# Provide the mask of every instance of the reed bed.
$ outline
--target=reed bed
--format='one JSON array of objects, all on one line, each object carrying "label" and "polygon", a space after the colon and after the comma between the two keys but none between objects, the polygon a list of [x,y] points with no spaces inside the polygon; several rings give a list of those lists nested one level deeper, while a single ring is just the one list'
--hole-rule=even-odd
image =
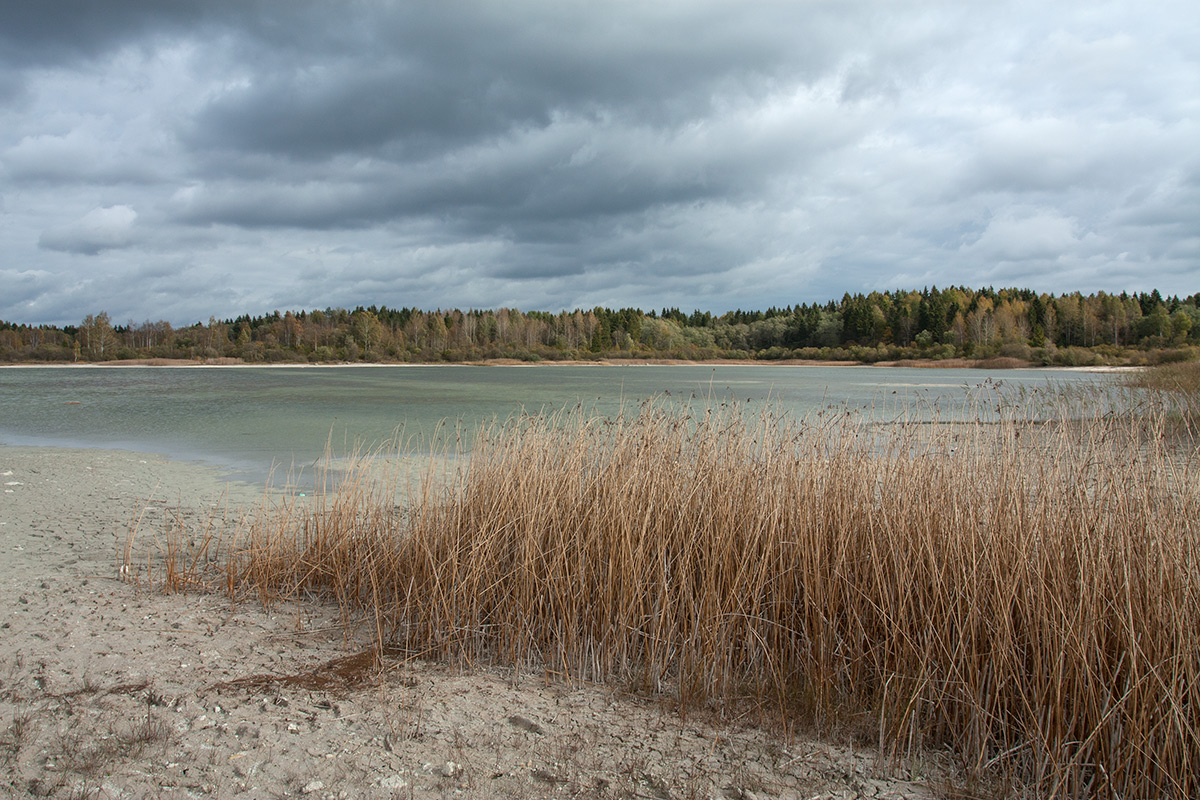
[{"label": "reed bed", "polygon": [[1041,795],[1061,797],[1194,797],[1200,794],[1200,568],[1197,454],[1164,438],[1153,414],[1106,413],[1084,421],[989,401],[953,421],[873,423],[836,409],[799,421],[735,404],[704,408],[653,402],[609,420],[580,409],[492,425],[477,432],[469,459],[452,479],[418,483],[399,507],[394,485],[373,483],[368,467],[309,506],[288,506],[252,521],[227,553],[225,579],[231,592],[269,599],[317,595],[340,602],[347,619],[370,619],[381,645],[464,662],[529,666],[588,680],[624,683],[677,698],[681,708],[748,704],[787,724],[831,726],[865,718],[883,750],[898,757],[928,748],[952,747],[972,774],[1005,776]]},{"label": "reed bed", "polygon": [[1200,441],[1200,360],[1161,364],[1138,371],[1128,378],[1126,383],[1131,387],[1145,391],[1156,397],[1165,400],[1170,409],[1168,414],[1174,435],[1194,443]]}]

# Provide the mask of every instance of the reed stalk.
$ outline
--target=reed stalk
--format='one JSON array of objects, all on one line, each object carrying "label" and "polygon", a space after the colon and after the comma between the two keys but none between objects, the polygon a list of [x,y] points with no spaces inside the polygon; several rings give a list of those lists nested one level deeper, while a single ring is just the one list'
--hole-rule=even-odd
[{"label": "reed stalk", "polygon": [[374,483],[367,465],[313,504],[253,519],[227,559],[227,587],[263,599],[320,595],[340,604],[347,620],[369,618],[381,643],[460,662],[533,666],[587,680],[623,683],[676,698],[682,709],[747,702],[786,723],[827,728],[867,714],[885,752],[898,757],[929,747],[951,747],[974,775],[1005,775],[1041,794],[1059,797],[1192,797],[1200,795],[1200,499],[1196,451],[1163,437],[1153,410],[1074,417],[1041,404],[1003,404],[988,398],[968,413],[950,420],[873,422],[834,408],[800,421],[733,403],[703,408],[653,402],[609,420],[580,409],[492,424],[477,431],[470,456],[449,480],[425,480],[408,488],[406,506],[396,505],[397,486]]}]

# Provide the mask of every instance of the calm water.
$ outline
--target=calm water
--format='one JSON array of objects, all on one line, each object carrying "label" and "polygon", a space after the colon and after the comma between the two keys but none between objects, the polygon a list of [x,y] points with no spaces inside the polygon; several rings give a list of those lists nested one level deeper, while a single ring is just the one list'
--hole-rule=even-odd
[{"label": "calm water", "polygon": [[1000,381],[1008,390],[1103,380],[1094,374],[1057,370],[986,371],[845,367],[671,365],[667,366],[565,366],[509,367],[438,366],[258,368],[153,367],[0,368],[0,444],[119,448],[162,453],[174,458],[200,460],[226,467],[244,479],[262,481],[274,466],[284,470],[308,467],[321,457],[330,441],[336,454],[383,442],[398,432],[415,452],[428,447],[428,438],[442,425],[470,430],[479,420],[582,404],[605,415],[654,396],[667,402],[698,401],[772,402],[789,413],[801,415],[829,405],[847,404],[853,408],[915,409],[920,416],[953,409],[986,381]]}]

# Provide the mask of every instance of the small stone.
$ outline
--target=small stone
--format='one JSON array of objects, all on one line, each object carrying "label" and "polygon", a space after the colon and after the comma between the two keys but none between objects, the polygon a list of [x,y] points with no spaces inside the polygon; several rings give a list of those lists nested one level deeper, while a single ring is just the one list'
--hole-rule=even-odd
[{"label": "small stone", "polygon": [[528,731],[528,732],[540,735],[544,734],[544,729],[534,721],[519,715],[512,715],[507,718],[507,722],[515,727]]},{"label": "small stone", "polygon": [[406,788],[408,785],[406,781],[398,775],[394,775],[383,778],[379,784],[381,788],[394,791]]},{"label": "small stone", "polygon": [[301,793],[310,794],[320,791],[325,788],[323,782],[319,780],[314,780],[306,784],[303,788]]}]

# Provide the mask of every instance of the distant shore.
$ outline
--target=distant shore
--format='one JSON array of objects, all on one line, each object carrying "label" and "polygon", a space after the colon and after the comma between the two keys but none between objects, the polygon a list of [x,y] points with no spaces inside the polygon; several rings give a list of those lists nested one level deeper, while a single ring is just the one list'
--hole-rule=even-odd
[{"label": "distant shore", "polygon": [[450,367],[473,366],[498,367],[612,366],[747,366],[924,368],[929,369],[977,369],[1001,371],[1014,369],[1063,370],[1104,373],[1140,370],[1141,366],[1046,366],[1019,359],[1002,358],[968,359],[963,358],[884,361],[871,363],[846,360],[781,359],[777,360],[733,359],[709,359],[699,360],[651,358],[641,359],[547,360],[534,362],[502,358],[455,362],[398,362],[258,363],[229,358],[201,360],[177,359],[134,359],[93,362],[0,363],[0,368],[115,368],[138,367],[173,368],[307,368],[322,367]]}]

